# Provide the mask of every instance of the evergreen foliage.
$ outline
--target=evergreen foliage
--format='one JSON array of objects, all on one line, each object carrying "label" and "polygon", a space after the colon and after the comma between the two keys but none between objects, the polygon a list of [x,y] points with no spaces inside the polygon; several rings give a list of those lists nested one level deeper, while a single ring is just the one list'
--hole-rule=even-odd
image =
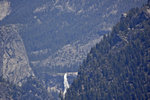
[{"label": "evergreen foliage", "polygon": [[36,78],[31,78],[33,77],[28,78],[28,81],[22,85],[22,87],[17,86],[11,83],[6,81],[1,77],[0,78],[0,99],[3,100],[50,100],[48,99],[52,100],[53,100],[53,99],[52,95],[49,94],[42,85]]},{"label": "evergreen foliage", "polygon": [[115,26],[110,34],[105,35],[102,41],[93,48],[92,48],[90,53],[88,54],[87,58],[80,67],[79,71],[78,76],[74,81],[71,86],[68,90],[66,96],[65,95],[65,100],[113,100],[111,99],[120,100],[133,100],[137,99],[142,100],[146,100],[150,99],[150,14],[147,9],[150,9],[150,4],[148,3],[148,4],[143,6],[141,9],[137,8],[131,9],[127,14],[127,16],[122,16],[120,22]]}]

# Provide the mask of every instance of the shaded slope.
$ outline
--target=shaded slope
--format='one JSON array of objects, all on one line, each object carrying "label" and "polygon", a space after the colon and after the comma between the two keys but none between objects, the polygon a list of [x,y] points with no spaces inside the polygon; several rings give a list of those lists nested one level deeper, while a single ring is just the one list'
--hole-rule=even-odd
[{"label": "shaded slope", "polygon": [[0,77],[0,99],[3,100],[53,100],[52,95],[48,94],[47,92],[40,83],[37,79],[33,78],[28,78],[27,83],[24,83],[22,87],[17,86],[9,82],[4,80],[4,79]]},{"label": "shaded slope", "polygon": [[[11,13],[7,16],[0,22],[0,26],[6,26],[12,24],[21,24],[22,28],[19,33],[23,40],[29,58],[30,64],[34,73],[36,77],[38,77],[44,85],[48,90],[52,90],[58,91],[63,90],[63,76],[60,76],[57,74],[71,71],[76,72],[78,68],[78,66],[87,54],[91,46],[95,45],[95,42],[91,43],[90,40],[95,40],[99,38],[99,35],[105,34],[105,33],[110,31],[112,26],[114,25],[119,18],[121,13],[127,11],[130,7],[134,7],[141,6],[146,0],[105,0],[91,0],[93,1],[85,0],[27,0],[7,0],[10,4]],[[37,63],[36,65],[33,65],[33,62],[38,62],[42,60],[42,64]],[[33,53],[40,51],[41,54],[33,55]],[[70,48],[66,49],[66,47],[68,44]],[[45,49],[48,51],[44,54]],[[78,44],[77,41],[81,41]],[[74,52],[75,49],[78,52]],[[69,49],[71,53],[68,52]]]},{"label": "shaded slope", "polygon": [[150,8],[150,4],[146,4],[143,8],[139,9],[138,8],[130,10],[127,14],[123,14],[121,19],[119,23],[114,27],[112,32],[106,36],[104,38],[100,43],[95,46],[97,47],[92,48],[90,53],[89,53],[87,58],[83,63],[79,70],[78,77],[74,81],[70,88],[67,92],[65,100],[100,100],[100,99],[104,100],[109,99],[107,100],[114,99],[122,99],[126,100],[133,99],[144,99],[146,100],[150,98],[150,89],[149,91],[150,83],[150,43]]}]

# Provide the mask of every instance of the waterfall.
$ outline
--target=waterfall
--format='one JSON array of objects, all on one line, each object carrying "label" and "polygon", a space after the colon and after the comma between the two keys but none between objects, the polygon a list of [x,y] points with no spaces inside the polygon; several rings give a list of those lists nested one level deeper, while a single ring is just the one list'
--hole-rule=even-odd
[{"label": "waterfall", "polygon": [[67,73],[65,73],[64,76],[64,89],[65,87],[63,94],[63,98],[64,98],[68,88],[69,88],[69,84],[67,78]]}]

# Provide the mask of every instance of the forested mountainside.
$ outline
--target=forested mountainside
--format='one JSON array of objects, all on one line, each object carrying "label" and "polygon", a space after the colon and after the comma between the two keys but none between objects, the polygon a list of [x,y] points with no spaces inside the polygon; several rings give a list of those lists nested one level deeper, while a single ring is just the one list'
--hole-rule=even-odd
[{"label": "forested mountainside", "polygon": [[71,86],[67,91],[65,98],[65,100],[114,100],[112,99],[119,100],[146,100],[150,99],[150,0],[148,3],[141,8],[136,8],[132,9],[127,13],[122,14],[121,21],[115,25],[111,33],[104,36],[103,40],[99,43],[93,48],[91,50],[86,59],[80,67],[77,78],[74,81]]},{"label": "forested mountainside", "polygon": [[0,99],[3,100],[53,100],[53,99],[52,95],[49,94],[38,80],[34,78],[28,78],[26,83],[23,83],[22,87],[15,85],[14,84],[9,82],[10,81],[5,81],[1,76],[0,79]]},{"label": "forested mountainside", "polygon": [[[10,82],[22,88],[27,83],[27,79],[31,77],[31,81],[33,77],[42,85],[41,89],[44,88],[50,93],[58,99],[58,95],[60,91],[63,92],[66,90],[64,83],[64,78],[67,74],[67,80],[69,84],[73,82],[71,81],[76,77],[79,66],[82,62],[82,60],[86,58],[87,54],[90,50],[96,43],[100,42],[102,38],[101,36],[107,32],[111,31],[112,27],[119,19],[121,14],[134,7],[139,7],[143,5],[147,0],[0,0],[0,69],[1,73],[0,74],[5,80]],[[38,86],[34,92],[38,92]],[[36,93],[32,94],[36,97]],[[34,83],[32,86],[35,87]]]}]

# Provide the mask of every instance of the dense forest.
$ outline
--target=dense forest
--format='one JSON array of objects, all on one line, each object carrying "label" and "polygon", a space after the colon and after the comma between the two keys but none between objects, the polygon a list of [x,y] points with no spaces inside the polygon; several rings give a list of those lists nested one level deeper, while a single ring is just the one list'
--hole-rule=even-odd
[{"label": "dense forest", "polygon": [[132,9],[127,13],[123,13],[119,23],[118,23],[113,27],[112,32],[104,36],[103,40],[93,48],[91,50],[86,59],[80,67],[77,78],[74,81],[71,86],[67,91],[65,98],[65,100],[114,100],[112,99],[119,100],[146,100],[150,99],[150,0],[148,3],[141,8],[136,8]]},{"label": "dense forest", "polygon": [[51,99],[53,100],[52,95],[50,95],[42,85],[36,78],[32,77],[28,78],[26,83],[22,84],[22,87],[15,85],[7,81],[1,77],[0,78],[0,99],[3,100],[47,100]]},{"label": "dense forest", "polygon": [[[150,43],[150,8],[150,4],[144,5],[147,0],[0,0],[0,100],[58,100],[62,99],[71,100],[98,100],[105,99],[103,100],[112,99],[149,99],[150,97]],[[135,8],[125,14],[130,8]],[[120,23],[116,24],[119,20],[121,16]],[[135,7],[143,7],[140,9]]]}]

